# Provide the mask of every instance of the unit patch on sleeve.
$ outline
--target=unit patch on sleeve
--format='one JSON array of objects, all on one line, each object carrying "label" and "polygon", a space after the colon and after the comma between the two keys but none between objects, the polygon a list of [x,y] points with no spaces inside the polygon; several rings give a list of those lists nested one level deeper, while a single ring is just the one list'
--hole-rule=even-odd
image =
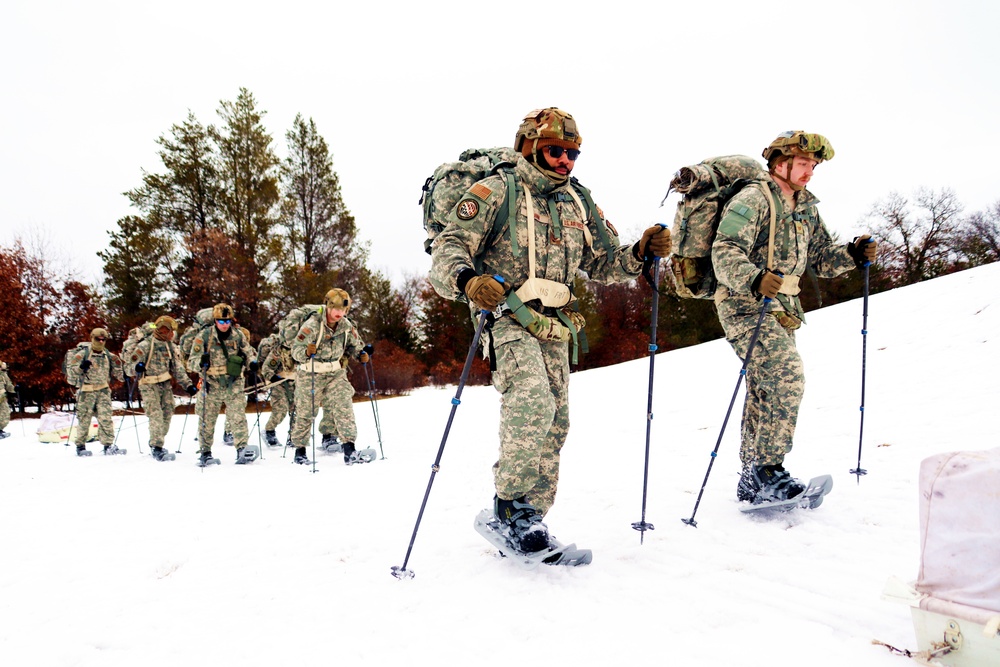
[{"label": "unit patch on sleeve", "polygon": [[479,208],[478,202],[472,199],[465,199],[458,204],[456,212],[457,217],[462,220],[469,220],[473,218],[478,214]]}]

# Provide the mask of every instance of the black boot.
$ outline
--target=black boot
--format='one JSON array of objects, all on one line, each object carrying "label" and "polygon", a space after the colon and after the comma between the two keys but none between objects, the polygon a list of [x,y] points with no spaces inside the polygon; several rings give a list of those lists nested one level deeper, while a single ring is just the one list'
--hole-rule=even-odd
[{"label": "black boot", "polygon": [[268,446],[278,446],[279,444],[276,434],[274,430],[265,431],[265,441]]},{"label": "black boot", "polygon": [[738,500],[755,504],[765,502],[791,499],[801,494],[805,489],[805,485],[801,480],[794,478],[780,465],[771,465],[755,466],[751,465],[744,469],[737,487],[737,494]]},{"label": "black boot", "polygon": [[209,465],[214,461],[211,450],[205,450],[200,453],[199,461],[198,465],[203,467]]},{"label": "black boot", "polygon": [[345,463],[347,465],[352,465],[361,461],[356,450],[355,444],[352,442],[346,442],[341,445]]},{"label": "black boot", "polygon": [[2,429],[0,429],[0,439],[3,439],[9,437],[10,435],[9,433]]},{"label": "black boot", "polygon": [[166,453],[162,446],[157,446],[152,448],[151,454],[154,459],[158,461],[165,461]]},{"label": "black boot", "polygon": [[307,464],[311,463],[307,456],[305,447],[297,447],[295,450],[294,463],[299,464]]},{"label": "black boot", "polygon": [[229,432],[224,432],[223,440],[225,445],[231,446],[234,445],[234,435]]},{"label": "black boot", "polygon": [[549,539],[547,527],[542,521],[542,517],[535,507],[526,501],[524,497],[511,500],[501,499],[495,496],[495,514],[502,524],[508,528],[510,541],[514,547],[526,553],[534,553],[547,548]]},{"label": "black boot", "polygon": [[322,448],[329,453],[334,453],[342,450],[342,446],[335,434],[322,434]]},{"label": "black boot", "polygon": [[87,450],[85,445],[77,445],[76,450],[77,456],[84,457],[90,456],[93,454],[88,450]]}]

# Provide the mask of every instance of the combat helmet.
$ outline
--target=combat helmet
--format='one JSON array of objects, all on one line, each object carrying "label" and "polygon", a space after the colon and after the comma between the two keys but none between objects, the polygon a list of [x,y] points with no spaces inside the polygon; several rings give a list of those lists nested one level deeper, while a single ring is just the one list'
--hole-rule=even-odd
[{"label": "combat helmet", "polygon": [[514,148],[526,157],[532,155],[540,143],[544,145],[557,145],[578,150],[582,143],[582,139],[578,131],[576,123],[570,114],[556,107],[549,107],[542,109],[534,110],[524,117],[515,135]]},{"label": "combat helmet", "polygon": [[772,169],[775,163],[783,157],[788,158],[795,156],[800,156],[815,159],[819,163],[833,158],[834,150],[828,140],[822,135],[800,131],[787,131],[782,133],[763,150],[762,155],[768,164],[768,168]]},{"label": "combat helmet", "polygon": [[352,301],[350,296],[345,290],[337,288],[333,288],[326,293],[324,300],[325,306],[329,308],[341,309],[345,311],[345,315],[350,309]]}]

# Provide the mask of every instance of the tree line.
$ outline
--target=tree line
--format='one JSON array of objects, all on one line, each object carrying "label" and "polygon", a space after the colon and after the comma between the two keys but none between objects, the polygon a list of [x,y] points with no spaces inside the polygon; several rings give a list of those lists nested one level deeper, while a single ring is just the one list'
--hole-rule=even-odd
[{"label": "tree line", "polygon": [[[102,258],[104,283],[90,286],[59,272],[41,249],[27,249],[21,240],[0,249],[0,291],[7,305],[0,312],[0,359],[6,361],[29,402],[48,407],[69,402],[72,392],[62,377],[62,355],[99,325],[108,328],[119,347],[130,329],[167,312],[187,326],[199,309],[220,302],[231,303],[256,345],[292,307],[319,302],[333,285],[347,290],[353,297],[351,315],[366,341],[374,343],[375,391],[395,395],[425,384],[450,384],[458,380],[474,330],[467,306],[440,298],[423,277],[408,277],[400,287],[367,266],[370,248],[358,239],[357,223],[345,204],[331,151],[313,120],[298,114],[284,136],[285,158],[280,158],[253,94],[242,88],[234,101],[220,101],[217,124],[205,125],[192,113],[156,139],[160,168],[142,172],[139,184],[124,194],[134,212],[116,221]],[[869,273],[872,294],[1000,259],[1000,202],[966,216],[954,191],[919,188],[911,198],[895,192],[874,204],[862,223],[880,243],[879,259]],[[609,287],[578,280],[576,286],[590,349],[574,370],[596,368],[648,355],[652,288],[644,279]],[[657,346],[661,352],[722,337],[712,301],[678,299],[666,281],[662,282]],[[862,275],[854,271],[832,281],[806,277],[801,300],[808,311],[860,296]],[[469,381],[478,384],[489,382],[488,365],[478,358]],[[357,389],[367,391],[365,373],[352,374]]]}]

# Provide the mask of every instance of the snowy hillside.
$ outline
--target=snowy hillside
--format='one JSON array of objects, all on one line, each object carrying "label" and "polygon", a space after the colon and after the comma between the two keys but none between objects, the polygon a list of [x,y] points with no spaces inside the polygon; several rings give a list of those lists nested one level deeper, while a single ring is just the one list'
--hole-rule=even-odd
[{"label": "snowy hillside", "polygon": [[[594,549],[592,566],[525,572],[497,558],[472,527],[473,518],[492,498],[491,466],[497,450],[498,398],[489,386],[465,389],[409,562],[416,578],[400,582],[389,569],[402,563],[456,389],[422,389],[407,397],[378,401],[385,460],[346,468],[338,457],[319,454],[316,473],[271,448],[252,466],[234,466],[232,448],[214,446],[224,464],[204,470],[195,467],[195,418],[176,417],[167,445],[182,452],[173,463],[157,463],[149,457],[143,418],[126,420],[119,440],[128,456],[77,458],[69,447],[36,441],[36,421],[12,422],[0,449],[0,664],[33,666],[322,665],[671,665],[908,667],[910,662],[870,643],[873,637],[906,649],[916,647],[908,608],[879,599],[888,576],[914,579],[918,564],[917,482],[919,461],[936,452],[997,447],[994,409],[998,402],[1000,307],[994,306],[1000,265],[992,265],[870,297],[865,435],[860,482],[847,472],[857,464],[862,340],[861,299],[812,313],[798,338],[806,366],[807,388],[794,449],[785,464],[798,477],[832,473],[836,486],[821,509],[770,520],[752,519],[736,510],[740,395],[692,529],[679,520],[690,516],[739,372],[739,360],[722,340],[657,356],[647,518],[655,527],[642,544],[631,523],[640,520],[648,359],[573,375],[571,385],[572,428],[564,455],[559,497],[546,522],[558,539]],[[370,403],[356,403],[361,445],[378,447]]]}]

